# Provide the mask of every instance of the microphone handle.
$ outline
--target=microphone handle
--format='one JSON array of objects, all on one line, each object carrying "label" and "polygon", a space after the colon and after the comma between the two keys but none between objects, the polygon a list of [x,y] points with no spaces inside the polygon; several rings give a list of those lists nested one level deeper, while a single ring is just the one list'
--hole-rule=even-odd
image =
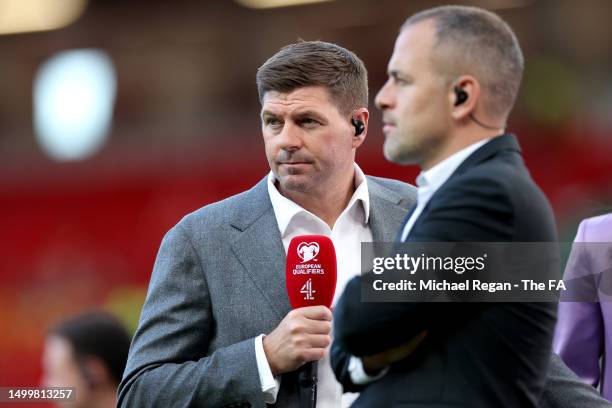
[{"label": "microphone handle", "polygon": [[304,364],[298,375],[298,380],[300,391],[300,408],[316,408],[318,374],[318,367],[317,360]]}]

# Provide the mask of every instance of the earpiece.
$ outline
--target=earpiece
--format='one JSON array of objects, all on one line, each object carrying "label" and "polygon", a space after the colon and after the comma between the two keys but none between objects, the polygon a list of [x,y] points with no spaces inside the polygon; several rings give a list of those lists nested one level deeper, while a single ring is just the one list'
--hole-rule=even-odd
[{"label": "earpiece", "polygon": [[361,135],[364,131],[365,130],[365,126],[363,122],[360,120],[353,118],[351,118],[351,123],[355,128],[355,136]]},{"label": "earpiece", "polygon": [[456,95],[456,100],[454,105],[457,106],[462,104],[467,100],[469,96],[467,92],[460,87],[459,86],[455,86],[454,91]]},{"label": "earpiece", "polygon": [[[459,106],[468,100],[469,94],[463,89],[459,86],[455,86],[454,91],[456,95],[456,100],[454,104],[455,106]],[[491,126],[484,123],[480,121],[475,117],[473,113],[469,113],[469,118],[478,125],[485,129],[492,130],[499,130],[503,132],[506,126],[505,123],[502,127]]]}]

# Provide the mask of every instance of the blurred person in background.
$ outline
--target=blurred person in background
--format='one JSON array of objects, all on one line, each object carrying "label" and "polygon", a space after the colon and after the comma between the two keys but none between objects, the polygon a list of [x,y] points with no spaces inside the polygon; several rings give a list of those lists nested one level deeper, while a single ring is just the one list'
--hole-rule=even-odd
[{"label": "blurred person in background", "polygon": [[592,301],[563,301],[559,303],[558,317],[553,346],[555,351],[576,374],[585,381],[595,387],[599,387],[603,396],[612,401],[612,363],[608,357],[612,348],[612,312],[610,276],[612,269],[612,213],[583,220],[580,224],[573,246],[565,271],[564,280],[569,281],[592,277],[597,284],[592,293],[587,294]]},{"label": "blurred person in background", "polygon": [[[338,263],[338,295],[349,278],[360,273],[361,242],[391,242],[414,199],[414,187],[397,181],[365,176],[355,162],[355,154],[366,138],[368,121],[367,72],[361,60],[353,53],[334,44],[313,41],[292,44],[280,50],[259,68],[257,78],[264,145],[271,171],[256,186],[245,192],[205,207],[183,218],[164,238],[155,264],[143,310],[119,393],[119,404],[123,407],[230,407],[261,407],[274,403],[280,407],[338,407],[349,403],[331,369],[328,358],[328,347],[331,342],[331,311],[322,305],[291,310],[285,284],[286,249],[294,236],[309,234],[327,235],[334,242]],[[314,399],[310,385],[298,384],[298,371],[309,361],[318,361],[317,395]],[[248,158],[238,144],[229,162]]]},{"label": "blurred person in background", "polygon": [[46,387],[75,387],[75,401],[57,402],[58,406],[76,408],[107,408],[116,407],[117,388],[124,370],[130,344],[130,336],[119,320],[109,313],[101,311],[91,311],[62,321],[50,329],[45,342],[43,356],[43,374],[42,385]]}]

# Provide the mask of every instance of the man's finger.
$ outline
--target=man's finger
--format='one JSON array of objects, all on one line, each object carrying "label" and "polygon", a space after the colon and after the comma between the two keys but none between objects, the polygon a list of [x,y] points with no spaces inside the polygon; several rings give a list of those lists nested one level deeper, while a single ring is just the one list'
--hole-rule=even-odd
[{"label": "man's finger", "polygon": [[296,310],[304,317],[308,319],[315,320],[319,320],[332,321],[332,313],[330,309],[324,306],[310,306],[308,307],[304,307]]}]

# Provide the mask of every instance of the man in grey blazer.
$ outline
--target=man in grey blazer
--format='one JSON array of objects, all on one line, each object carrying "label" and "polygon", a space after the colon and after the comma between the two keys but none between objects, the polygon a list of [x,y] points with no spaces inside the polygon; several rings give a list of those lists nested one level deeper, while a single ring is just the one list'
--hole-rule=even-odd
[{"label": "man in grey blazer", "polygon": [[[155,264],[139,325],[134,337],[122,383],[119,388],[119,406],[126,407],[250,407],[261,407],[269,403],[284,407],[318,404],[319,408],[343,404],[341,385],[336,382],[326,359],[331,337],[331,310],[321,306],[291,310],[285,287],[285,259],[288,242],[292,236],[313,233],[328,234],[335,243],[339,263],[339,282],[351,278],[342,274],[358,274],[360,241],[392,241],[408,209],[414,204],[415,188],[401,182],[365,176],[354,162],[355,152],[367,136],[367,74],[362,62],[351,52],[336,45],[320,42],[301,42],[282,49],[259,69],[257,77],[262,110],[262,131],[271,173],[248,191],[207,206],[185,217],[164,236]],[[319,360],[319,391],[316,400],[305,401],[295,372],[307,362]]]}]

